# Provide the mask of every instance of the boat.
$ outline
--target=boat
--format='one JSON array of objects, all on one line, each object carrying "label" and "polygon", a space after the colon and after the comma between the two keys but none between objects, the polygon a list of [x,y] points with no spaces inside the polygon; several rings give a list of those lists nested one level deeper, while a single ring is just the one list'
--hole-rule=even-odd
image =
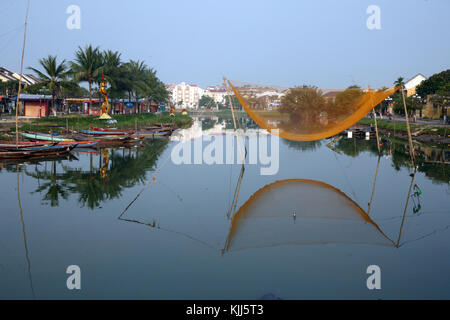
[{"label": "boat", "polygon": [[89,140],[85,141],[76,141],[75,143],[73,142],[58,142],[58,145],[69,145],[76,144],[76,148],[91,148],[99,144],[100,140]]},{"label": "boat", "polygon": [[172,132],[172,130],[157,130],[153,131],[141,130],[143,131],[138,131],[134,132],[132,136],[137,136],[137,137],[141,136],[145,137],[164,136],[170,135]]},{"label": "boat", "polygon": [[29,140],[34,141],[45,141],[66,142],[73,142],[76,140],[68,138],[64,136],[55,135],[51,134],[38,133],[32,132],[21,132],[22,136],[23,136]]},{"label": "boat", "polygon": [[32,152],[28,151],[2,151],[4,150],[0,151],[0,159],[24,159],[30,157],[31,157]]},{"label": "boat", "polygon": [[0,150],[3,149],[9,149],[9,148],[17,146],[22,147],[44,146],[52,145],[57,143],[45,142],[39,142],[21,141],[17,141],[1,140],[0,143]]},{"label": "boat", "polygon": [[[145,138],[143,137],[134,137],[130,135],[122,136],[121,134],[120,136],[114,135],[105,135],[101,136],[96,136],[96,138],[99,142],[98,143],[99,146],[124,145],[123,144],[131,143],[142,140]],[[92,141],[92,135],[87,135],[82,133],[78,133],[74,132],[72,136],[77,142],[82,141]]]},{"label": "boat", "polygon": [[4,151],[0,151],[0,158],[5,159],[20,159],[32,157],[49,156],[55,156],[62,155],[69,152],[77,146],[75,144],[68,146],[61,146],[55,145],[51,146],[29,147],[18,148],[10,149]]},{"label": "boat", "polygon": [[106,135],[111,136],[111,135],[115,136],[119,136],[128,135],[132,132],[124,131],[108,131],[90,130],[81,130],[80,132],[87,135],[96,136],[102,136]]}]

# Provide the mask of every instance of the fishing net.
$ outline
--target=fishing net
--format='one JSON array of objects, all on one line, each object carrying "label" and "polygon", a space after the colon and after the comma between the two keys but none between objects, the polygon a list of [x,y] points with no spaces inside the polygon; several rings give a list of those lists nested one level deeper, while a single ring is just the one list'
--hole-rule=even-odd
[{"label": "fishing net", "polygon": [[247,202],[234,214],[224,252],[253,248],[293,244],[298,245],[327,244],[333,243],[362,244],[389,246],[394,246],[393,242],[385,235],[374,221],[352,200],[339,190],[325,183],[312,180],[290,179],[275,182],[264,187],[251,196]]},{"label": "fishing net", "polygon": [[[322,89],[307,86],[293,87],[272,86],[228,80],[226,82],[242,106],[252,119],[261,127],[286,139],[298,141],[311,141],[331,137],[347,129],[363,118],[377,105],[395,92],[398,88],[375,90],[352,87],[345,89]],[[271,130],[278,129],[278,133]]]}]

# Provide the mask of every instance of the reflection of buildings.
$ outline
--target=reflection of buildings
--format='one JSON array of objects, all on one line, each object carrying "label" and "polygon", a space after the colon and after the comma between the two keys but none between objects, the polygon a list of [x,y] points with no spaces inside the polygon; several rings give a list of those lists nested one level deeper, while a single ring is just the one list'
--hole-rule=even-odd
[{"label": "reflection of buildings", "polygon": [[195,118],[191,127],[186,129],[179,129],[174,132],[170,137],[171,141],[187,141],[194,140],[203,136],[223,136],[227,135],[232,136],[236,136],[238,135],[246,137],[248,136],[267,135],[268,133],[267,131],[259,128],[255,129],[244,128],[242,132],[238,132],[233,129],[226,129],[226,120],[219,122],[217,117],[215,123],[212,127],[204,130],[202,128],[202,120],[198,118],[196,120]]}]

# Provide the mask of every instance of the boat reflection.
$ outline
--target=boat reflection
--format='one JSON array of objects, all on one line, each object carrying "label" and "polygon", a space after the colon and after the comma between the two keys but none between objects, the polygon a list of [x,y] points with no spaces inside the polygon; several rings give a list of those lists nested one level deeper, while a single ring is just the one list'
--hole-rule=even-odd
[{"label": "boat reflection", "polygon": [[[36,179],[38,186],[32,193],[42,194],[43,203],[55,207],[60,206],[60,199],[67,200],[70,194],[78,195],[78,203],[91,209],[99,207],[102,202],[120,197],[123,190],[145,182],[147,172],[154,170],[158,159],[169,143],[167,139],[155,139],[141,147],[130,148],[104,149],[98,151],[94,149],[76,150],[67,158],[53,158],[39,159],[35,161],[29,160],[17,164],[22,166],[22,171],[28,176]],[[9,171],[15,170],[11,163],[4,163],[3,168]]]}]

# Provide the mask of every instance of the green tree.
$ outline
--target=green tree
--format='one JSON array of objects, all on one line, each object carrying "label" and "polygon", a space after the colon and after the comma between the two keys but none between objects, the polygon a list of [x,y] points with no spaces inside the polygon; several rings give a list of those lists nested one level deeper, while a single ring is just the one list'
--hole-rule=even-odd
[{"label": "green tree", "polygon": [[79,46],[75,54],[75,58],[73,62],[71,62],[71,71],[73,75],[74,80],[78,82],[87,81],[89,86],[89,99],[90,109],[92,106],[92,86],[93,82],[97,81],[98,83],[100,73],[103,69],[103,58],[98,46],[93,49],[92,45],[87,45],[84,49]]},{"label": "green tree", "polygon": [[208,108],[212,107],[216,105],[214,99],[212,97],[205,95],[204,95],[200,98],[199,102],[199,106],[202,107]]},{"label": "green tree", "polygon": [[416,89],[417,94],[424,98],[428,95],[433,94],[450,95],[450,69],[449,69],[433,75],[431,77],[423,81]]},{"label": "green tree", "polygon": [[38,84],[41,88],[44,87],[49,91],[52,96],[52,109],[56,112],[55,105],[55,101],[56,97],[61,95],[64,87],[69,87],[71,82],[67,80],[69,72],[69,69],[67,65],[65,60],[58,64],[57,61],[57,56],[48,55],[48,57],[40,59],[39,62],[40,66],[46,71],[41,71],[37,69],[32,67],[28,67],[28,69],[33,71],[40,78],[41,82]]}]

